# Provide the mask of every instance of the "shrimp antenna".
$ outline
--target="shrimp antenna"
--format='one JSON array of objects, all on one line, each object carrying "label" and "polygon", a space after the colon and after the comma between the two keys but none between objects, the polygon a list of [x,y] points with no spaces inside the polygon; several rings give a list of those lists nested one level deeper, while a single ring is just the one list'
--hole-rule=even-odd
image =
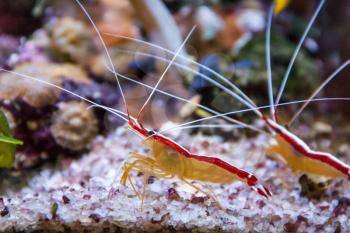
[{"label": "shrimp antenna", "polygon": [[90,22],[94,29],[97,34],[102,46],[108,61],[111,69],[114,71],[113,73],[117,82],[119,90],[120,91],[124,106],[128,114],[128,110],[126,101],[122,87],[118,77],[117,72],[115,72],[115,68],[110,55],[108,51],[107,47],[101,35],[101,34],[93,20],[87,11],[84,7],[80,2],[79,0],[74,0],[80,7]]},{"label": "shrimp antenna", "polygon": [[238,129],[247,128],[245,127],[240,125],[226,124],[197,124],[199,125],[194,125],[179,127],[175,127],[171,129],[175,130],[192,129],[199,128],[207,128],[230,129]]},{"label": "shrimp antenna", "polygon": [[290,75],[291,70],[293,66],[301,48],[305,40],[307,35],[309,32],[325,2],[325,0],[321,0],[316,10],[306,28],[297,46],[291,59],[285,74],[281,85],[278,92],[275,102],[278,105],[282,96],[284,90],[287,82]]},{"label": "shrimp antenna", "polygon": [[[159,89],[155,89],[155,91],[162,94],[181,101],[185,102],[202,109],[207,111],[215,115],[221,114],[220,113],[206,106],[200,104],[178,96]],[[222,118],[226,120],[235,124],[241,125],[242,127],[249,128],[255,131],[261,132],[261,130],[253,126],[238,120],[226,116],[222,116]],[[154,89],[154,87],[148,85],[128,77],[122,74],[118,73],[119,77],[142,86],[150,89]],[[177,65],[187,69],[189,69],[189,68],[178,63],[172,63]],[[105,63],[106,68],[111,72],[114,72],[108,67]],[[200,76],[204,74],[198,73]]]},{"label": "shrimp antenna", "polygon": [[[248,97],[244,92],[233,83],[226,78],[225,77],[214,70],[185,56],[180,54],[179,53],[178,58],[189,62],[196,65],[212,74],[219,79],[229,86],[235,91],[239,94],[238,95],[232,91],[228,89],[224,90],[229,94],[230,94],[239,101],[248,107],[252,108],[257,107],[253,100]],[[175,55],[176,54],[172,51],[168,49],[158,45],[149,42],[134,38],[126,36],[108,33],[103,34],[108,35],[114,37],[121,38],[133,41],[150,47],[155,48],[161,51],[165,52],[169,54]],[[256,111],[256,115],[261,116],[261,113],[257,112]],[[158,59],[162,57],[156,56],[157,57],[154,57]],[[210,78],[211,80],[216,82],[217,83],[216,81]],[[166,60],[165,58],[162,59]]]},{"label": "shrimp antenna", "polygon": [[[156,133],[160,134],[172,129],[182,127],[196,123],[197,123],[213,119],[219,117],[233,115],[241,113],[250,112],[253,110],[249,108],[238,110],[237,110],[220,114],[199,119],[184,123],[173,127],[167,128]],[[276,104],[275,103],[275,107],[292,105],[297,104],[308,102],[330,101],[350,101],[350,98],[344,97],[340,97],[338,98],[327,98],[309,99],[299,100],[282,103]],[[270,107],[270,105],[267,105],[263,106],[257,107],[257,109],[266,109]],[[261,132],[265,133],[264,131]]]},{"label": "shrimp antenna", "polygon": [[119,110],[102,105],[99,104],[95,102],[77,94],[64,88],[57,85],[38,78],[37,78],[24,74],[13,71],[8,70],[6,69],[0,68],[0,71],[4,71],[5,72],[16,76],[17,77],[23,78],[25,79],[29,79],[42,84],[58,89],[76,97],[92,105],[103,109],[117,116],[126,121],[125,115],[126,117],[127,115],[127,114]]},{"label": "shrimp antenna", "polygon": [[[108,110],[108,112],[112,113],[119,116],[122,119],[127,122],[128,120],[127,118],[123,116],[124,114],[127,115],[124,112],[123,115],[120,115],[119,112],[122,112],[113,108],[111,108],[106,106],[93,104],[91,103],[92,104],[85,109],[90,110],[96,108],[101,108],[105,110],[109,109]],[[102,106],[104,107],[101,107]]]},{"label": "shrimp antenna", "polygon": [[292,119],[288,124],[289,127],[297,118],[310,102],[312,100],[313,100],[316,95],[318,95],[321,90],[331,81],[342,71],[350,64],[350,59],[345,62],[335,71],[317,88],[307,100],[302,106],[294,115]]},{"label": "shrimp antenna", "polygon": [[[31,76],[8,70],[1,68],[0,67],[0,71],[3,71],[14,75],[21,78],[33,80],[33,81],[38,82],[51,87],[58,89],[76,97],[92,105],[87,109],[97,107],[105,110],[117,116],[123,120],[127,122],[131,119],[136,120],[128,114],[116,109],[108,107],[104,105],[99,104],[86,98],[75,93],[64,88],[49,82]],[[132,131],[134,133],[139,136],[136,132]]]},{"label": "shrimp antenna", "polygon": [[144,109],[152,97],[155,91],[158,87],[160,83],[165,76],[165,75],[168,71],[172,65],[175,61],[175,60],[180,53],[194,31],[196,27],[197,26],[193,26],[191,30],[188,34],[187,36],[176,52],[172,59],[164,71],[156,84],[153,89],[149,96],[142,107],[141,108],[137,116],[137,120],[140,120],[141,115]]},{"label": "shrimp antenna", "polygon": [[[31,76],[8,70],[1,68],[0,67],[0,71],[6,72],[14,75],[21,78],[33,80],[33,81],[47,85],[56,88],[76,97],[92,105],[92,107],[96,107],[101,108],[117,116],[126,121],[127,121],[131,118],[128,114],[116,109],[105,106],[97,103],[79,95],[75,93],[64,88],[49,82]],[[184,128],[188,125],[199,122],[204,121],[218,117],[231,115],[239,113],[248,112],[253,111],[249,108],[225,113],[224,113],[196,120],[179,125],[169,128],[163,130],[157,133],[161,133],[172,129],[179,128]],[[343,101],[350,101],[350,98],[325,98],[313,99],[294,101],[283,103],[277,104],[280,106],[302,103],[307,102],[330,101],[340,100]],[[258,107],[260,109],[269,108],[270,105]],[[236,128],[244,128],[244,125],[233,126]],[[349,60],[346,65],[350,65],[350,60]],[[247,125],[246,128],[250,128],[250,125]],[[261,132],[265,133],[264,131]],[[124,117],[129,117],[127,118]]]},{"label": "shrimp antenna", "polygon": [[[242,98],[242,97],[235,93],[231,90],[217,81],[200,72],[180,63],[174,62],[173,61],[173,65],[181,69],[197,75],[211,83],[215,86],[224,91],[229,95],[238,100],[245,105],[250,108],[260,117],[261,113],[255,109],[258,106],[253,106]],[[133,54],[138,55],[154,58],[162,62],[168,63],[171,61],[167,59],[153,54],[146,53],[122,49],[118,49],[116,50],[120,51]],[[118,77],[123,77],[120,73]],[[139,84],[142,85],[146,85],[144,84]],[[129,80],[133,82],[135,81]],[[188,99],[187,101],[184,102],[188,102]]]},{"label": "shrimp antenna", "polygon": [[272,19],[275,6],[272,4],[269,10],[268,17],[268,22],[266,30],[266,66],[267,70],[268,86],[269,101],[270,107],[271,116],[274,121],[276,121],[275,114],[274,102],[273,91],[272,75],[271,60],[271,45],[270,47],[271,41],[271,31]]},{"label": "shrimp antenna", "polygon": [[[126,101],[122,87],[118,77],[118,73],[116,71],[113,63],[109,53],[107,47],[104,42],[100,32],[89,14],[82,4],[81,4],[79,0],[75,0],[76,2],[80,7],[91,23],[98,36],[101,43],[108,59],[107,59],[110,65],[110,68],[107,67],[108,70],[112,70],[113,75],[114,74],[117,81],[118,87],[120,91],[123,100],[124,106],[127,112],[128,118],[130,119],[129,111],[128,110]],[[159,84],[169,69],[176,58],[180,53],[183,47],[184,46],[194,30],[195,30],[195,26],[194,26],[183,43],[180,47],[177,52],[174,56],[172,62],[169,63],[162,76],[159,80],[155,87],[153,88],[152,92],[148,98],[138,114],[137,119],[138,120],[140,119],[142,111],[149,101],[157,88]],[[250,126],[242,122],[235,120],[230,120],[233,121],[244,126],[248,127]],[[251,126],[250,128],[254,129],[255,127]],[[170,50],[169,51],[172,53]]]}]

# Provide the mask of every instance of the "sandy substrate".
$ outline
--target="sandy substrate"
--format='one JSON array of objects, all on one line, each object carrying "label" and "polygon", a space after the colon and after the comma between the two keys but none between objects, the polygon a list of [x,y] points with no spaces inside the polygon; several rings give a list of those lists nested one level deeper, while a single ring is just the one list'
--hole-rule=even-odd
[{"label": "sandy substrate", "polygon": [[[149,180],[146,199],[142,210],[138,199],[128,184],[127,188],[119,184],[120,169],[123,162],[131,151],[146,154],[145,148],[138,137],[121,128],[108,137],[96,139],[92,152],[69,164],[67,168],[59,171],[45,170],[33,177],[27,187],[17,192],[9,192],[0,199],[0,231],[71,232],[134,232],[138,231],[149,232],[188,232],[189,230],[197,232],[338,232],[350,232],[350,185],[347,181],[335,180],[330,183],[325,196],[319,200],[310,200],[300,195],[299,177],[292,174],[289,169],[263,156],[264,137],[251,140],[246,139],[236,143],[223,143],[219,137],[196,136],[191,138],[184,134],[177,140],[198,154],[221,155],[226,160],[237,166],[253,172],[270,188],[274,195],[270,200],[264,199],[240,181],[229,185],[213,185],[214,190],[224,208],[220,209],[212,200],[208,200],[201,194],[174,179],[170,180],[153,178]],[[140,191],[143,183],[143,175],[134,173],[132,177]]]}]

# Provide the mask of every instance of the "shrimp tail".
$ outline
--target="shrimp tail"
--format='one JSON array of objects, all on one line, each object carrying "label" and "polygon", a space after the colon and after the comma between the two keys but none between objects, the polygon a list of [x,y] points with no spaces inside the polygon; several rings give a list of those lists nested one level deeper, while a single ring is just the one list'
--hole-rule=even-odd
[{"label": "shrimp tail", "polygon": [[257,184],[253,186],[251,186],[252,189],[262,196],[263,196],[268,199],[273,196],[272,195],[272,194],[270,190],[263,185],[261,184]]},{"label": "shrimp tail", "polygon": [[269,190],[268,188],[261,184],[256,176],[249,172],[245,171],[233,166],[222,160],[217,158],[213,158],[204,156],[196,156],[192,155],[192,157],[198,160],[205,161],[216,165],[220,167],[233,174],[242,181],[244,182],[260,195],[266,197],[264,198],[268,198],[272,196],[272,194]]},{"label": "shrimp tail", "polygon": [[[254,175],[250,173],[246,172],[245,176],[246,182],[252,189],[262,196],[263,196],[268,199],[270,197],[272,197],[272,192],[271,194],[270,190],[260,183],[259,184],[258,178]],[[243,178],[242,176],[241,178]]]}]

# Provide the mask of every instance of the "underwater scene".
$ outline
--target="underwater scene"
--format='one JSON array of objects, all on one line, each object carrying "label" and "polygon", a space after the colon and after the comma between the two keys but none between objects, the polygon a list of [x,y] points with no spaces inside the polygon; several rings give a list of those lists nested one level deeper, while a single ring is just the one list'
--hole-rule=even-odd
[{"label": "underwater scene", "polygon": [[350,232],[350,0],[197,0],[0,0],[0,232],[250,232]]}]

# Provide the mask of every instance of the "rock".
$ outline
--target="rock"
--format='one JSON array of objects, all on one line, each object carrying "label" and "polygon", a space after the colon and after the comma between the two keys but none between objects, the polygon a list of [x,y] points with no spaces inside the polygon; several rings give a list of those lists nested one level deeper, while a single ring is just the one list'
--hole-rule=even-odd
[{"label": "rock", "polygon": [[98,122],[92,110],[88,109],[89,105],[81,102],[75,101],[70,101],[63,103],[59,104],[59,110],[53,115],[52,122],[51,131],[57,143],[61,146],[69,149],[75,151],[85,149],[89,146],[92,141],[96,136],[98,132]]}]

